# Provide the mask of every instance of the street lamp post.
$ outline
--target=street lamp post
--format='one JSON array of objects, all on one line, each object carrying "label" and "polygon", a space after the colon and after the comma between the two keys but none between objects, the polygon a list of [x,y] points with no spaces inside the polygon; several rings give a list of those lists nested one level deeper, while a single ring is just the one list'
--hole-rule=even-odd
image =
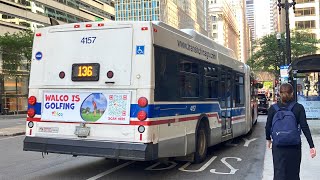
[{"label": "street lamp post", "polygon": [[286,17],[286,40],[287,62],[288,66],[291,62],[291,45],[290,38],[289,15],[289,8],[292,6],[295,13],[295,4],[296,4],[295,0],[291,0],[293,1],[290,3],[286,0],[285,1],[284,3],[281,3],[281,0],[278,0],[278,4],[277,5],[279,10],[279,14],[281,14],[281,8],[283,8],[285,9]]},{"label": "street lamp post", "polygon": [[280,51],[279,56],[280,61],[279,63],[279,67],[285,65],[286,65],[284,53],[284,45],[281,37],[281,33],[277,33],[276,36],[278,42],[278,46]]}]

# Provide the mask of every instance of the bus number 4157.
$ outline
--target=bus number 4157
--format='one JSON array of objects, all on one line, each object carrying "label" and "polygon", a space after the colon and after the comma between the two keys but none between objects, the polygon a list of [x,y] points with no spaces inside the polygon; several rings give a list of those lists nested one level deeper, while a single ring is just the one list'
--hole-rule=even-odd
[{"label": "bus number 4157", "polygon": [[81,43],[84,44],[88,44],[95,43],[96,37],[84,37],[81,39]]}]

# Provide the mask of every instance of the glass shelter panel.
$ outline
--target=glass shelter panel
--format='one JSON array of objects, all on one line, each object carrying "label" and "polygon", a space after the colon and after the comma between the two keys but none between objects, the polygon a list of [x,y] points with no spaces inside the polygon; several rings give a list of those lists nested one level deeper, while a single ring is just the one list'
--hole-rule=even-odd
[{"label": "glass shelter panel", "polygon": [[310,72],[306,73],[298,73],[297,76],[297,89],[296,93],[297,97],[297,102],[303,105],[305,109],[306,113],[307,119],[320,119],[320,81],[319,83],[320,77],[320,72]]}]

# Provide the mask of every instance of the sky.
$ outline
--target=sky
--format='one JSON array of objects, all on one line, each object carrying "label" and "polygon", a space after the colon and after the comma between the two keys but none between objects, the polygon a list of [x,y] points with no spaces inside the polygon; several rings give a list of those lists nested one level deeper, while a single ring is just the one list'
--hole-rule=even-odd
[{"label": "sky", "polygon": [[268,34],[270,34],[270,0],[255,0],[255,12],[256,28],[256,37],[259,38]]}]

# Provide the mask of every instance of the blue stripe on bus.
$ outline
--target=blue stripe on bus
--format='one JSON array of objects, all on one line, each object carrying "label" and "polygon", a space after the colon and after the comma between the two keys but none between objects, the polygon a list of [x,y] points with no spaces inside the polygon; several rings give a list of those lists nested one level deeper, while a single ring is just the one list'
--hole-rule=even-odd
[{"label": "blue stripe on bus", "polygon": [[[182,115],[188,115],[205,113],[209,113],[216,112],[221,116],[221,110],[219,104],[215,103],[211,104],[163,104],[157,105],[151,104],[144,108],[140,108],[137,104],[131,104],[130,111],[130,117],[135,118],[140,110],[143,110],[147,112],[148,118],[155,118],[171,116]],[[245,113],[245,107],[237,107],[237,109],[232,109],[231,113],[233,117],[234,116],[238,116],[246,114]],[[34,108],[37,115],[41,115],[41,103],[37,102],[34,106],[28,105],[28,108]],[[230,113],[230,110],[226,111]]]}]

